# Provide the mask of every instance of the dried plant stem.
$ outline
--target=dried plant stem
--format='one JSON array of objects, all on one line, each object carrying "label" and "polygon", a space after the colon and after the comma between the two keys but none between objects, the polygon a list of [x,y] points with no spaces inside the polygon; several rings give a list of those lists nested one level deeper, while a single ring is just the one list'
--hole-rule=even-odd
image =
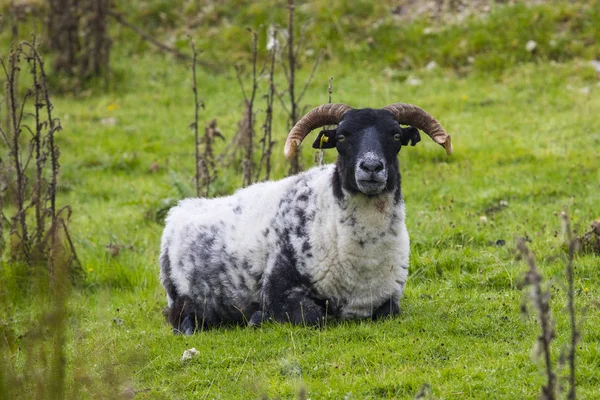
[{"label": "dried plant stem", "polygon": [[191,40],[191,46],[193,55],[192,62],[192,67],[193,85],[192,89],[194,94],[194,121],[192,125],[194,131],[195,143],[195,184],[197,197],[201,196],[200,174],[201,164],[200,149],[199,126],[199,112],[201,105],[200,101],[198,100],[197,79],[196,69],[197,61],[197,56],[198,54],[195,47],[195,43]]},{"label": "dried plant stem", "polygon": [[[290,129],[296,124],[300,117],[301,112],[301,108],[300,104],[308,87],[312,81],[321,59],[321,52],[318,56],[313,67],[310,75],[301,91],[299,96],[296,95],[296,70],[298,66],[298,55],[301,48],[304,35],[304,27],[302,30],[299,44],[295,44],[295,7],[294,0],[288,0],[287,50],[287,63],[282,61],[282,68],[285,74],[287,81],[287,94],[289,97],[289,107],[285,106],[282,94],[276,92],[279,99],[283,107],[288,113],[288,120]],[[290,159],[290,166],[288,170],[288,175],[292,175],[301,171],[302,167],[299,156],[300,152],[298,152]]]},{"label": "dried plant stem", "polygon": [[[12,48],[9,56],[8,67],[3,60],[0,60],[7,81],[8,115],[8,128],[10,132],[10,137],[2,130],[2,136],[8,148],[10,157],[16,176],[16,196],[15,205],[16,211],[14,216],[10,225],[12,234],[17,234],[19,238],[19,255],[29,262],[29,238],[26,217],[25,197],[26,193],[26,177],[21,155],[20,138],[22,130],[20,123],[22,117],[23,111],[18,109],[16,96],[16,80],[20,69],[19,65],[21,52],[21,46],[17,48]],[[23,102],[23,107],[26,103],[27,95]]]},{"label": "dried plant stem", "polygon": [[[332,101],[333,85],[333,81],[334,77],[332,75],[329,79],[328,84],[328,103],[331,103]],[[318,151],[317,164],[322,167],[324,156],[324,150],[322,149]]]},{"label": "dried plant stem", "polygon": [[[40,92],[40,85],[38,77],[38,63],[34,56],[30,54],[29,60],[32,65],[31,69],[35,98],[35,130],[33,140],[32,139],[36,162],[36,180],[34,188],[34,195],[32,201],[35,205],[36,223],[36,230],[34,242],[38,245],[37,251],[42,251],[41,246],[45,229],[45,214],[42,199],[42,190],[44,179],[43,175],[45,160],[45,155],[43,151],[42,140],[42,125],[40,115],[40,111],[43,106],[42,99],[42,95]],[[34,35],[31,46],[36,47],[36,39]]]},{"label": "dried plant stem", "polygon": [[[265,113],[265,120],[263,124],[263,136],[261,140],[262,145],[261,154],[261,159],[256,174],[255,181],[259,180],[263,163],[265,166],[265,180],[269,180],[271,169],[271,160],[272,150],[274,143],[272,140],[272,128],[273,106],[273,102],[275,93],[274,74],[277,49],[275,47],[272,51],[269,69],[269,84],[268,91],[265,97],[267,105]],[[272,40],[276,42],[276,32],[274,29],[273,32]]]},{"label": "dried plant stem", "polygon": [[[287,45],[288,55],[288,66],[289,70],[288,79],[288,94],[290,99],[289,114],[290,128],[294,126],[298,120],[298,103],[295,95],[296,65],[296,54],[294,50],[294,11],[295,9],[294,0],[288,0],[288,41]],[[292,175],[300,172],[302,168],[300,164],[299,156],[300,152],[298,152],[290,161],[290,167],[287,175]]]},{"label": "dried plant stem", "polygon": [[538,338],[538,343],[541,347],[541,351],[544,357],[547,384],[542,389],[542,398],[548,400],[556,400],[556,376],[553,370],[553,366],[551,356],[551,343],[554,338],[554,330],[552,326],[552,321],[549,302],[550,298],[550,293],[542,288],[542,284],[543,278],[536,265],[534,256],[528,248],[524,239],[517,240],[517,248],[526,260],[529,268],[525,276],[525,284],[531,287],[531,294],[532,300],[540,321],[541,334]]},{"label": "dried plant stem", "polygon": [[247,96],[243,83],[241,75],[240,68],[236,66],[236,74],[244,99],[245,106],[243,119],[240,123],[239,142],[243,144],[244,148],[244,153],[242,161],[243,171],[243,186],[249,186],[252,182],[253,156],[254,126],[255,122],[254,103],[258,87],[257,73],[258,37],[256,32],[248,28],[252,36],[252,89],[249,96]]},{"label": "dried plant stem", "polygon": [[576,396],[575,374],[576,368],[575,362],[576,354],[576,346],[579,339],[579,332],[577,326],[575,305],[574,298],[574,273],[573,262],[575,253],[579,246],[579,239],[573,238],[568,214],[564,212],[560,214],[563,221],[563,226],[567,236],[568,250],[568,259],[566,265],[566,273],[568,285],[568,311],[570,319],[570,324],[571,334],[568,352],[569,372],[569,391],[566,397],[570,400],[574,400]]}]

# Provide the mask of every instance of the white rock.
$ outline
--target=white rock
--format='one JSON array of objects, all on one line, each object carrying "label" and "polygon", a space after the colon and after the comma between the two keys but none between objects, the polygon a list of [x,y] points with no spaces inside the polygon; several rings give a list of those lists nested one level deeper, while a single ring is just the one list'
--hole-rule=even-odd
[{"label": "white rock", "polygon": [[422,82],[420,79],[413,77],[411,77],[406,80],[406,83],[411,86],[418,86],[422,84]]},{"label": "white rock", "polygon": [[100,121],[101,124],[105,126],[112,126],[116,125],[117,121],[118,120],[114,117],[105,117],[107,118],[102,118]]},{"label": "white rock", "polygon": [[537,43],[535,41],[531,40],[530,40],[526,43],[525,48],[526,50],[530,52],[532,52],[537,47]]},{"label": "white rock", "polygon": [[433,70],[438,68],[438,64],[434,61],[430,61],[426,66],[425,69],[429,71]]},{"label": "white rock", "polygon": [[184,361],[191,359],[200,353],[194,348],[190,348],[192,349],[185,350],[184,352],[181,360]]},{"label": "white rock", "polygon": [[590,94],[591,90],[589,86],[587,86],[580,88],[579,91],[581,94],[587,95]]},{"label": "white rock", "polygon": [[593,60],[589,62],[590,65],[595,68],[596,72],[600,73],[600,61],[596,60]]},{"label": "white rock", "polygon": [[487,224],[487,220],[488,221],[486,216],[480,216],[480,221],[483,225]]}]

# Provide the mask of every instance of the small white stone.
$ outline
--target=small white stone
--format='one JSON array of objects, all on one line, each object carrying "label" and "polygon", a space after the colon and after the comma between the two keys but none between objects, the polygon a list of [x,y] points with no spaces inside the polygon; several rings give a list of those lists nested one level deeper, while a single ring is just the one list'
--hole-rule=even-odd
[{"label": "small white stone", "polygon": [[190,348],[192,349],[185,350],[184,352],[181,360],[184,361],[191,359],[200,353],[194,348]]},{"label": "small white stone", "polygon": [[530,40],[526,43],[525,48],[526,50],[530,52],[531,52],[536,49],[537,45],[536,41]]},{"label": "small white stone", "polygon": [[473,56],[469,56],[467,57],[467,61],[469,64],[473,64],[475,62],[475,58]]},{"label": "small white stone", "polygon": [[420,79],[413,77],[411,77],[406,80],[406,83],[411,86],[418,86],[422,84],[422,82]]},{"label": "small white stone", "polygon": [[102,118],[100,121],[101,124],[105,126],[112,126],[116,125],[117,121],[118,120],[114,117],[105,117],[107,118]]},{"label": "small white stone", "polygon": [[587,86],[580,88],[579,91],[581,94],[587,95],[590,94],[591,90],[589,86]]},{"label": "small white stone", "polygon": [[438,68],[438,64],[434,61],[430,61],[426,66],[425,69],[429,71],[433,70]]},{"label": "small white stone", "polygon": [[480,222],[485,225],[486,223],[487,225],[487,221],[488,221],[486,216],[480,216]]},{"label": "small white stone", "polygon": [[588,63],[596,70],[596,72],[600,73],[600,61],[596,60],[593,60]]}]

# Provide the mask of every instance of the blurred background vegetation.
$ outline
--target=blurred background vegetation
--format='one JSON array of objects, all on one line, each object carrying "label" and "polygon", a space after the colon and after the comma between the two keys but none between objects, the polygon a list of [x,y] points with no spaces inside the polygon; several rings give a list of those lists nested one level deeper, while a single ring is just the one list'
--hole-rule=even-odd
[{"label": "blurred background vegetation", "polygon": [[[521,63],[535,61],[563,61],[578,57],[588,59],[600,59],[597,43],[600,14],[598,1],[576,1],[440,0],[352,1],[333,0],[296,3],[296,25],[305,37],[299,56],[309,59],[321,51],[326,59],[356,64],[369,68],[387,70],[402,80],[409,70],[425,67],[432,62],[461,74],[472,73],[495,74]],[[146,1],[114,1],[106,2],[106,8],[122,15],[132,24],[141,28],[165,44],[189,54],[189,36],[193,37],[206,62],[221,70],[236,63],[247,62],[250,49],[247,40],[239,40],[247,36],[246,28],[250,27],[259,33],[259,48],[264,49],[267,39],[267,28],[272,25],[285,28],[288,16],[287,3],[275,0],[259,1],[150,0]],[[4,32],[10,29],[11,14],[21,23],[29,23],[19,28],[22,34],[37,31],[44,36],[51,3],[69,3],[69,0],[5,0],[2,7]],[[148,41],[142,40],[130,29],[119,24],[108,15],[106,21],[113,48],[119,57],[142,53],[155,48]],[[46,39],[46,47],[53,47]]]}]

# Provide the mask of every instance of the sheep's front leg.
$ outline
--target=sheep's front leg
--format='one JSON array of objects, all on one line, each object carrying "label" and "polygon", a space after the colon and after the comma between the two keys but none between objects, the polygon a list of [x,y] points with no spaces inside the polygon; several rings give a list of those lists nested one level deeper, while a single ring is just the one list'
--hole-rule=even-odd
[{"label": "sheep's front leg", "polygon": [[392,317],[400,314],[399,299],[395,297],[390,297],[389,299],[376,309],[372,315],[372,319],[375,320],[382,318],[388,317]]},{"label": "sheep's front leg", "polygon": [[283,251],[276,257],[273,267],[264,279],[262,296],[264,304],[264,310],[267,315],[255,314],[251,320],[256,323],[259,318],[269,317],[278,322],[289,322],[296,324],[316,325],[320,324],[324,316],[324,309],[311,298],[312,286],[309,277],[303,275],[298,271],[293,253]]}]

